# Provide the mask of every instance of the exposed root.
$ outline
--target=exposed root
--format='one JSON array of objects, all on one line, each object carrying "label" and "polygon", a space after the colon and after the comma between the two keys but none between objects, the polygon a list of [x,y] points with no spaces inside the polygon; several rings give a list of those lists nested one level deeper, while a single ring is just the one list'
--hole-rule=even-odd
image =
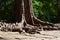
[{"label": "exposed root", "polygon": [[27,24],[24,28],[24,30],[28,33],[41,33],[39,32],[40,30],[38,26],[34,26]]},{"label": "exposed root", "polygon": [[55,26],[56,25],[49,23],[51,24],[47,23],[43,22],[44,21],[40,21],[37,19],[38,20],[34,19],[34,23],[35,24],[31,25],[26,22],[26,19],[25,21],[23,20],[22,22],[18,23],[12,23],[0,22],[0,30],[3,31],[8,32],[9,31],[13,32],[11,31],[17,31],[21,33],[21,32],[25,32],[33,34],[36,33],[40,33],[40,31],[47,30],[56,30],[60,29],[59,27]]}]

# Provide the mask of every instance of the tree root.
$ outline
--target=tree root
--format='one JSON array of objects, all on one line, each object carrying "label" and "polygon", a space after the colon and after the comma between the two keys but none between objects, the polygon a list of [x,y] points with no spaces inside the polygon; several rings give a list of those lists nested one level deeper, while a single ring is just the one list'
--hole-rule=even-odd
[{"label": "tree root", "polygon": [[50,29],[48,28],[52,29],[50,28],[54,29],[58,29],[59,26],[52,24],[54,23],[46,22],[42,21],[38,19],[37,19],[34,15],[33,20],[35,24],[39,24],[40,26],[44,28],[47,28]]},{"label": "tree root", "polygon": [[[44,30],[56,30],[60,29],[59,27],[57,27],[53,24],[48,24],[46,23],[45,25],[45,22],[40,21],[40,24],[33,24],[35,25],[25,24],[26,25],[19,23],[5,23],[1,22],[0,24],[1,28],[0,26],[1,30],[2,31],[6,31],[4,32],[12,31],[10,32],[14,31],[18,31],[19,33],[24,32],[31,33],[29,34],[39,33],[40,35],[40,31],[43,29]],[[44,22],[44,26],[43,24]],[[35,21],[35,20],[34,19],[34,21]],[[36,21],[36,23],[37,23],[37,22]],[[41,23],[42,23],[42,24],[41,25]],[[51,26],[52,25],[54,26]],[[23,26],[23,27],[22,28],[22,26]]]}]

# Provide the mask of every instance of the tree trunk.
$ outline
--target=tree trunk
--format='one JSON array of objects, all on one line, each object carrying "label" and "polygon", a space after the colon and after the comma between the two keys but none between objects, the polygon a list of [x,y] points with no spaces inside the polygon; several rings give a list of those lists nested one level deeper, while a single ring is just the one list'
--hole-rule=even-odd
[{"label": "tree trunk", "polygon": [[[44,27],[45,26],[50,27],[48,26],[55,27],[55,25],[51,23],[48,22],[48,23],[40,20],[35,17],[33,10],[32,4],[32,0],[15,0],[14,8],[14,12],[18,22],[22,23],[23,22],[24,27],[28,24],[34,26],[39,26],[37,25]],[[24,24],[25,22],[25,26]]]}]

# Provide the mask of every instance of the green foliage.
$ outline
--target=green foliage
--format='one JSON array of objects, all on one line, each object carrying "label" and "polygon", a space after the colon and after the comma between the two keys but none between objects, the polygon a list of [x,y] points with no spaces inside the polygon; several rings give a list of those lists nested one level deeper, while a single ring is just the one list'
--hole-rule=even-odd
[{"label": "green foliage", "polygon": [[[32,0],[33,4],[32,2],[33,6],[34,12],[37,18],[41,19],[42,20],[52,22],[56,22],[54,20],[57,18],[55,17],[59,15],[57,13],[56,6],[57,0]],[[4,19],[11,20],[14,18],[13,13],[13,1],[15,0],[0,0],[0,19]]]},{"label": "green foliage", "polygon": [[45,21],[54,22],[55,18],[56,20],[56,16],[58,16],[58,14],[56,8],[57,0],[33,0],[33,6],[35,14],[37,17],[38,18]]},{"label": "green foliage", "polygon": [[12,7],[13,3],[13,0],[2,0],[0,6],[0,19],[4,20],[5,19],[10,20],[8,19],[12,19],[13,15],[12,11],[13,11]]}]

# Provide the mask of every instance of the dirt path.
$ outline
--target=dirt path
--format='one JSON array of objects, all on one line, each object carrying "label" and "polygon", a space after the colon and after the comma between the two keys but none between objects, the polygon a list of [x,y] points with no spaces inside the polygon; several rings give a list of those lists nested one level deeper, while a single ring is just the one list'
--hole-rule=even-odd
[{"label": "dirt path", "polygon": [[0,30],[0,40],[60,40],[60,31],[41,31],[41,34],[30,34],[26,33],[24,34],[20,34],[17,32],[1,32]]}]

